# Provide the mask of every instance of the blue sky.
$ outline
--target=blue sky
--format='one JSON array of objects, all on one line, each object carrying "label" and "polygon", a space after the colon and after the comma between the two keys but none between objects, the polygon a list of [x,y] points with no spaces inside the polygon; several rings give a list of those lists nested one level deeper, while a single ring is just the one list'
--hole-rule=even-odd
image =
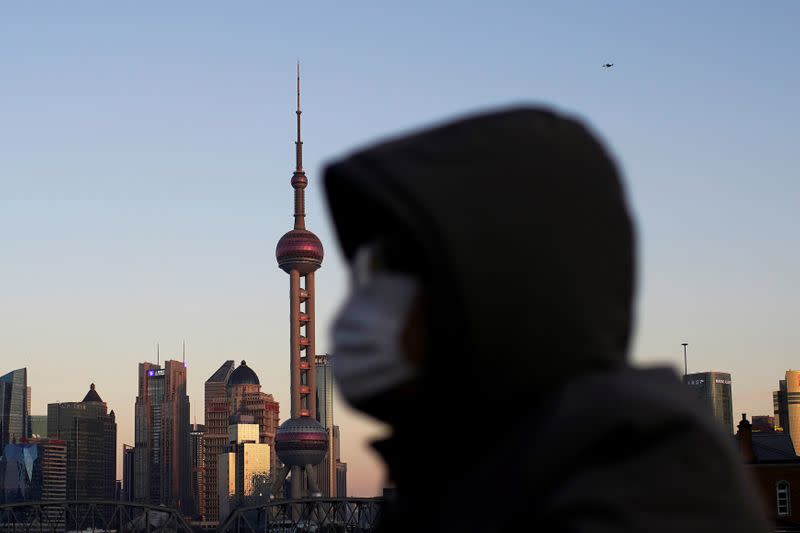
[{"label": "blue sky", "polygon": [[[542,103],[585,119],[606,142],[624,172],[639,232],[640,291],[637,334],[632,355],[637,364],[682,364],[681,342],[689,342],[690,370],[720,369],[733,373],[735,412],[770,413],[772,389],[785,370],[798,367],[799,256],[796,208],[800,201],[796,147],[800,82],[798,67],[800,4],[786,0],[758,6],[744,2],[408,2],[392,6],[371,2],[306,3],[301,6],[263,2],[4,2],[0,7],[0,352],[2,371],[28,365],[35,413],[43,413],[47,402],[80,399],[92,381],[120,418],[120,442],[131,442],[136,362],[154,358],[154,344],[160,341],[163,355],[178,355],[182,338],[187,341],[193,414],[202,421],[202,382],[226,359],[245,359],[288,410],[288,279],[274,261],[274,245],[291,224],[290,178],[293,162],[295,61],[302,60],[305,160],[310,179],[308,224],[326,244],[327,257],[318,280],[319,350],[329,349],[326,327],[346,291],[346,275],[333,237],[318,178],[324,162],[374,140],[467,112],[517,103]],[[381,486],[382,468],[363,443],[382,429],[338,405],[354,495],[371,495]]]}]

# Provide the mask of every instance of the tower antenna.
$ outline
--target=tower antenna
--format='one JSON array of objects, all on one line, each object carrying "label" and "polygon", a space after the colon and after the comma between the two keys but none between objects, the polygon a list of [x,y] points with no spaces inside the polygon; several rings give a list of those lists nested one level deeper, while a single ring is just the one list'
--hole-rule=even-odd
[{"label": "tower antenna", "polygon": [[157,345],[157,366],[160,366],[160,346],[158,342]]},{"label": "tower antenna", "polygon": [[296,172],[303,172],[302,159],[302,151],[301,128],[301,106],[300,83],[300,63],[298,60],[297,65],[297,102],[296,106],[297,124],[296,156]]},{"label": "tower antenna", "polygon": [[184,368],[186,365],[186,357],[185,340],[183,340],[182,348],[182,352]]},{"label": "tower antenna", "polygon": [[688,370],[687,353],[687,349],[688,343],[683,342],[685,343],[682,343],[684,353],[685,371],[684,376],[685,378],[688,374]]}]

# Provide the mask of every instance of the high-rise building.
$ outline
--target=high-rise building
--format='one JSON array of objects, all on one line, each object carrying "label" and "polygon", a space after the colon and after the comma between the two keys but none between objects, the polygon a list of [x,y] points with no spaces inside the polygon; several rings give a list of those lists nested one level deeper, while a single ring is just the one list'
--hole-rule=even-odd
[{"label": "high-rise building", "polygon": [[218,459],[218,489],[220,521],[224,520],[233,509],[242,506],[249,506],[267,502],[269,498],[269,481],[271,448],[269,444],[260,442],[260,428],[252,415],[239,415],[232,417],[229,429],[229,443],[224,452]]},{"label": "high-rise building", "polygon": [[123,474],[121,494],[121,500],[130,502],[134,500],[134,494],[135,448],[127,444],[123,444],[122,449],[122,466]]},{"label": "high-rise building", "polygon": [[[219,521],[219,498],[217,493],[219,469],[227,466],[218,467],[217,460],[229,444],[229,422],[231,417],[250,416],[259,428],[258,443],[268,444],[273,449],[279,420],[279,403],[275,401],[272,395],[262,392],[258,376],[244,360],[235,369],[233,361],[226,361],[206,382],[204,448],[205,464],[205,506],[204,521]],[[276,468],[274,454],[270,454],[270,469]]]},{"label": "high-rise building", "polygon": [[684,376],[684,383],[694,390],[698,398],[708,405],[714,417],[729,434],[733,434],[732,396],[731,387],[732,382],[730,373],[712,371],[688,374]]},{"label": "high-rise building", "polygon": [[205,426],[194,423],[190,429],[189,435],[190,449],[191,477],[193,508],[192,516],[196,518],[201,518],[205,505],[205,485],[204,481],[205,477],[205,460],[203,442],[203,438],[205,430]]},{"label": "high-rise building", "polygon": [[10,372],[0,377],[0,449],[4,448],[6,444],[18,441],[28,436],[28,408],[27,395],[28,391],[27,380],[27,368],[21,368]]},{"label": "high-rise building", "polygon": [[203,499],[205,507],[202,519],[209,521],[217,521],[219,514],[219,500],[217,492],[217,483],[218,471],[217,462],[218,458],[223,452],[227,443],[230,412],[230,403],[227,396],[226,385],[228,378],[235,368],[235,362],[227,359],[212,375],[205,383],[205,432],[203,438],[203,442],[205,462],[205,495]]},{"label": "high-rise building", "polygon": [[773,391],[773,414],[775,418],[775,426],[781,428],[786,434],[790,433],[789,419],[788,414],[788,400],[786,379],[779,381],[779,387],[777,391]]},{"label": "high-rise building", "polygon": [[276,257],[279,267],[290,276],[289,342],[291,418],[283,423],[277,431],[275,449],[284,467],[276,477],[271,492],[276,493],[291,468],[291,499],[303,496],[305,479],[311,494],[319,494],[314,467],[323,461],[328,445],[328,438],[325,428],[316,420],[317,394],[315,355],[315,271],[321,267],[324,254],[322,243],[317,236],[305,228],[305,189],[309,183],[302,164],[301,118],[300,101],[300,78],[298,64],[297,83],[297,110],[296,167],[291,179],[291,184],[294,191],[294,228],[282,236],[276,247]]},{"label": "high-rise building", "polygon": [[53,439],[34,439],[26,442],[12,443],[5,446],[0,462],[0,504],[28,501],[62,501],[66,499],[67,468],[67,445],[65,441]]},{"label": "high-rise building", "polygon": [[329,445],[328,450],[322,462],[316,469],[318,487],[323,497],[337,497],[337,475],[336,458],[339,451],[334,436],[333,383],[333,368],[330,356],[326,354],[316,356],[315,360],[317,376],[317,408],[316,419],[324,427],[327,434]]},{"label": "high-rise building", "polygon": [[347,497],[347,463],[337,462],[336,467],[337,495],[342,498]]},{"label": "high-rise building", "polygon": [[337,497],[347,497],[347,463],[341,461],[341,449],[340,428],[338,425],[334,425],[333,430],[333,444],[335,451],[336,484],[337,488],[336,491]]},{"label": "high-rise building", "polygon": [[147,362],[139,364],[139,389],[135,407],[135,442],[134,501],[156,505],[162,504],[188,514],[192,512],[191,495],[189,443],[190,407],[187,391],[187,369],[185,363],[177,360],[168,360],[162,366]]},{"label": "high-rise building", "polygon": [[97,392],[93,383],[81,402],[68,402],[48,404],[47,436],[65,441],[67,445],[67,497],[71,500],[87,499],[110,500],[114,498],[116,474],[116,448],[117,428],[114,411],[110,411]]},{"label": "high-rise building", "polygon": [[[796,451],[800,449],[800,370],[787,370],[785,374],[787,411],[788,431]],[[785,427],[783,431],[787,431]]]},{"label": "high-rise building", "polygon": [[29,438],[43,438],[47,437],[47,415],[29,415]]}]

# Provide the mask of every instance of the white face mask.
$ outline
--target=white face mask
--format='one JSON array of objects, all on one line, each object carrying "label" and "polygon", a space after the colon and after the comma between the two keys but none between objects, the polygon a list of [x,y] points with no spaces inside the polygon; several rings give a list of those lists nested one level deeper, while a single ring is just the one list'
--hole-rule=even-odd
[{"label": "white face mask", "polygon": [[373,275],[360,285],[354,287],[349,298],[340,311],[332,329],[332,336],[334,345],[333,372],[343,396],[351,403],[356,404],[377,396],[414,377],[417,371],[403,353],[401,346],[401,335],[419,287],[418,282],[411,276],[396,273],[380,272]]}]

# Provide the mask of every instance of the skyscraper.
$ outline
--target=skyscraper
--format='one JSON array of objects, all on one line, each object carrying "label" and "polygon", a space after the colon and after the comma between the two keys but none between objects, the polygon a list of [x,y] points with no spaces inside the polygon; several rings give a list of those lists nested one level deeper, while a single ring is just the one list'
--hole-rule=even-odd
[{"label": "skyscraper", "polygon": [[163,367],[147,362],[139,364],[139,390],[135,406],[135,442],[134,493],[135,501],[157,505],[162,504],[179,510],[185,514],[192,513],[189,448],[190,406],[187,391],[187,369],[184,362],[169,359]]},{"label": "skyscraper", "polygon": [[270,473],[271,455],[271,448],[269,444],[260,442],[260,429],[252,415],[238,415],[232,417],[229,429],[229,443],[218,461],[218,485],[220,520],[224,520],[230,512],[237,507],[255,505],[268,502],[269,496],[268,477]]},{"label": "skyscraper", "polygon": [[337,497],[337,478],[336,459],[338,452],[336,439],[334,439],[333,384],[333,369],[329,355],[316,355],[315,361],[317,376],[317,420],[325,429],[328,439],[329,447],[324,459],[317,469],[317,480],[320,491],[324,497]]},{"label": "skyscraper", "polygon": [[85,499],[108,500],[114,499],[116,474],[116,448],[117,428],[114,411],[110,411],[97,392],[93,383],[81,402],[48,403],[48,436],[65,441],[67,448],[67,498],[72,500]]},{"label": "skyscraper", "polygon": [[684,383],[694,390],[698,398],[708,405],[714,417],[729,434],[733,434],[732,398],[731,385],[732,381],[729,373],[712,371],[684,375]]},{"label": "skyscraper", "polygon": [[6,444],[17,441],[28,436],[28,421],[27,416],[28,408],[27,395],[28,391],[27,380],[27,368],[21,368],[10,372],[0,377],[0,449],[4,448]]},{"label": "skyscraper", "polygon": [[336,484],[337,488],[336,492],[337,496],[343,498],[347,497],[347,463],[341,461],[341,448],[340,429],[338,425],[333,426],[333,436],[334,448],[336,451],[335,457],[336,479]]},{"label": "skyscraper", "polygon": [[205,430],[205,426],[194,423],[190,429],[189,435],[190,449],[191,477],[193,509],[192,515],[198,518],[202,517],[205,507],[205,458],[203,442],[202,443]]},{"label": "skyscraper", "polygon": [[134,490],[135,452],[135,448],[127,444],[123,444],[122,449],[123,456],[122,461],[123,476],[122,483],[121,500],[130,502],[134,500]]},{"label": "skyscraper", "polygon": [[785,379],[779,381],[779,387],[777,391],[773,391],[773,414],[775,418],[775,426],[783,429],[785,433],[790,434],[790,427],[788,413],[788,407],[787,384]]},{"label": "skyscraper", "polygon": [[67,463],[66,441],[51,439],[34,439],[26,442],[12,443],[5,446],[0,461],[0,504],[28,501],[62,501],[66,499]]},{"label": "skyscraper", "polygon": [[800,450],[800,370],[787,370],[785,374],[787,411],[788,429],[784,428],[789,434],[796,451]]},{"label": "skyscraper", "polygon": [[[234,369],[233,361],[226,361],[206,382],[205,414],[206,418],[206,430],[203,441],[205,449],[204,453],[206,462],[205,473],[205,520],[214,521],[219,519],[219,498],[217,494],[219,469],[217,462],[219,457],[230,444],[229,437],[229,422],[232,417],[248,416],[259,427],[257,443],[267,444],[273,450],[275,445],[275,438],[279,421],[279,403],[275,401],[272,395],[262,392],[258,376],[244,360]],[[270,453],[270,471],[275,467],[274,453]]]},{"label": "skyscraper", "polygon": [[47,437],[47,415],[31,415],[28,417],[29,435],[30,438],[43,438]]},{"label": "skyscraper", "polygon": [[217,490],[217,482],[218,472],[217,461],[220,454],[222,454],[227,443],[230,412],[230,406],[227,396],[226,385],[228,378],[235,368],[235,363],[232,359],[223,363],[205,383],[204,395],[205,399],[205,430],[203,441],[205,464],[205,490],[203,519],[209,521],[217,521],[219,514],[219,500]]},{"label": "skyscraper", "polygon": [[315,271],[321,267],[324,253],[322,244],[317,236],[305,228],[305,189],[309,183],[302,166],[302,154],[299,65],[298,64],[297,83],[297,110],[296,167],[291,179],[291,184],[294,190],[294,228],[282,236],[276,247],[276,257],[279,267],[290,275],[290,366],[291,418],[281,425],[276,436],[276,452],[286,468],[278,474],[272,489],[274,494],[288,472],[287,468],[291,468],[291,498],[299,498],[302,494],[303,486],[302,477],[306,478],[311,494],[319,494],[313,467],[322,461],[327,450],[328,440],[325,430],[316,419],[317,401],[316,366],[313,358],[315,353]]}]

